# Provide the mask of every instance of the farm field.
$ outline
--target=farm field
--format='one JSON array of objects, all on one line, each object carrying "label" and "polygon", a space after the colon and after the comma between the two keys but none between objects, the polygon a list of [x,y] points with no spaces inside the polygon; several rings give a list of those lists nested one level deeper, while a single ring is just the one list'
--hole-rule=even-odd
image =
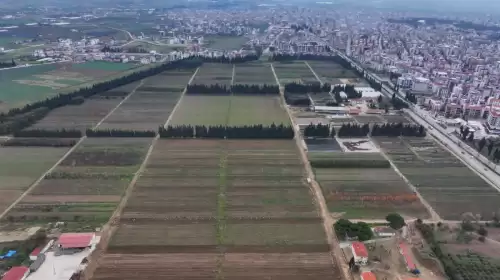
[{"label": "farm field", "polygon": [[[396,212],[407,217],[418,218],[428,218],[428,213],[417,196],[406,183],[388,164],[385,168],[380,166],[385,160],[380,153],[344,153],[340,152],[322,153],[309,153],[309,158],[314,169],[316,179],[321,187],[330,212],[343,214],[342,218],[359,219],[382,219],[391,212]],[[317,161],[328,160],[333,162],[332,167],[321,167]],[[359,167],[353,166],[348,162],[358,162]]]},{"label": "farm field", "polygon": [[159,75],[143,80],[139,88],[116,110],[100,125],[99,129],[121,129],[144,130],[156,130],[159,126],[164,124],[180,98],[183,89],[190,79],[194,72],[186,71],[181,72],[173,71],[174,77],[176,78],[175,82],[169,83],[173,78],[166,78],[170,72],[165,72]]},{"label": "farm field", "polygon": [[398,115],[383,115],[381,117],[386,121],[384,122],[391,123],[398,123],[409,124],[413,122],[404,116]]},{"label": "farm field", "polygon": [[79,146],[36,186],[36,188],[20,201],[7,215],[6,219],[11,222],[37,222],[41,223],[53,221],[64,221],[75,226],[74,230],[82,230],[81,226],[89,227],[101,225],[107,221],[114,210],[122,195],[141,163],[152,140],[140,138],[88,138]]},{"label": "farm field", "polygon": [[276,83],[270,64],[266,63],[247,63],[243,64],[235,64],[235,73],[234,84],[264,84],[275,85]]},{"label": "farm field", "polygon": [[200,68],[192,83],[193,84],[207,84],[205,85],[217,84],[229,86],[231,85],[233,69],[233,64],[227,64],[205,63]]},{"label": "farm field", "polygon": [[23,67],[1,71],[0,76],[0,85],[3,89],[0,95],[0,111],[22,106],[26,104],[41,100],[72,88],[77,88],[86,84],[93,83],[96,78],[101,79],[112,76],[137,66],[130,64],[117,64],[109,62],[88,62],[81,64],[72,64],[66,63],[50,64],[27,67]]},{"label": "farm field", "polygon": [[54,148],[48,147],[0,147],[0,177],[2,178],[0,181],[0,212],[2,212],[8,207],[27,189],[41,176],[55,164],[69,149],[69,147]]},{"label": "farm field", "polygon": [[391,138],[376,138],[376,141],[401,172],[417,189],[423,197],[443,219],[454,220],[461,220],[461,215],[466,212],[470,212],[474,214],[479,214],[485,219],[490,219],[492,214],[497,211],[500,200],[500,193],[472,171],[459,160],[432,140],[428,139],[412,138],[397,139]]},{"label": "farm field", "polygon": [[338,84],[344,84],[346,83],[345,79],[357,78],[358,77],[354,71],[345,68],[341,65],[334,62],[324,61],[308,61],[308,63],[314,71],[320,78],[323,83]]},{"label": "farm field", "polygon": [[296,82],[297,83],[317,83],[318,81],[307,65],[302,61],[294,61],[292,62],[274,62],[273,65],[277,76],[281,84]]},{"label": "farm field", "polygon": [[233,95],[217,96],[185,95],[182,99],[178,109],[173,116],[170,124],[175,125],[191,124],[192,125],[229,125],[234,126],[260,124],[269,125],[273,123],[278,124],[288,124],[289,120],[288,116],[281,104],[280,100],[278,96],[247,96]]},{"label": "farm field", "polygon": [[321,221],[304,180],[304,173],[294,141],[288,140],[267,140],[262,141],[242,140],[166,140],[160,139],[155,146],[145,170],[134,188],[121,217],[118,229],[112,239],[107,252],[101,259],[92,279],[131,279],[131,271],[144,270],[139,276],[134,275],[134,279],[145,279],[149,277],[163,277],[181,279],[261,279],[264,275],[273,279],[304,279],[333,278],[339,275],[338,268],[333,267]]},{"label": "farm field", "polygon": [[380,124],[385,122],[385,120],[381,117],[377,115],[353,115],[355,116],[351,116],[360,124],[369,124],[378,123]]}]

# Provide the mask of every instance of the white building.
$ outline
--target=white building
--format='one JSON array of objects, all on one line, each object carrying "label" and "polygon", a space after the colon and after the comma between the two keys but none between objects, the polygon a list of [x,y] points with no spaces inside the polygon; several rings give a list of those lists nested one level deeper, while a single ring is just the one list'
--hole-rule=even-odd
[{"label": "white building", "polygon": [[417,77],[413,79],[413,84],[412,82],[411,90],[414,92],[424,92],[429,91],[430,80],[426,78],[418,77]]}]

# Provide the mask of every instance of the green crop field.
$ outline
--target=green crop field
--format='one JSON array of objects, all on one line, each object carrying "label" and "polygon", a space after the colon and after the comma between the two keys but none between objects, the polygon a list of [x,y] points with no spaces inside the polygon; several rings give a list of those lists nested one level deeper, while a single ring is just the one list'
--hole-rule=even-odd
[{"label": "green crop field", "polygon": [[67,63],[49,64],[26,67],[22,67],[0,71],[0,86],[2,89],[0,92],[0,111],[4,111],[16,107],[20,107],[26,104],[42,100],[60,93],[92,83],[97,79],[102,79],[137,67],[131,64],[123,64],[107,62],[88,62],[86,63],[72,65]]},{"label": "green crop field", "polygon": [[211,96],[187,95],[183,97],[178,109],[175,113],[170,124],[175,125],[189,124],[194,125],[226,125],[235,126],[260,124],[269,125],[273,123],[278,124],[289,124],[289,118],[281,104],[278,96],[240,96],[236,95],[228,96]]}]

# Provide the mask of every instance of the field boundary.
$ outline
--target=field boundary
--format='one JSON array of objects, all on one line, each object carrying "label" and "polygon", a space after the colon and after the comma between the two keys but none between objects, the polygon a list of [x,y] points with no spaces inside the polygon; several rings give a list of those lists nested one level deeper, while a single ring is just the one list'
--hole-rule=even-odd
[{"label": "field boundary", "polygon": [[233,64],[232,75],[231,82],[231,86],[234,85],[235,71],[235,67],[236,69],[235,64]]},{"label": "field boundary", "polygon": [[314,70],[307,61],[303,61],[308,67],[318,81],[322,84],[324,83],[319,77]]},{"label": "field boundary", "polygon": [[278,86],[281,87],[281,85],[278,77],[275,71],[273,64],[271,62],[270,66],[271,64],[271,69],[273,73],[275,79]]},{"label": "field boundary", "polygon": [[[44,178],[49,174],[63,161],[74,151],[76,150],[87,137],[86,134],[80,138],[76,144],[72,147],[49,169],[39,177],[36,181],[32,183],[28,189],[22,193],[20,197],[19,197],[7,208],[0,215],[0,220],[3,219],[6,214],[13,208],[24,198],[37,187]],[[119,103],[98,123],[91,129],[96,129],[106,119],[119,107],[133,94],[134,94],[136,90],[140,85],[133,90]],[[142,79],[141,82],[142,85]]]}]

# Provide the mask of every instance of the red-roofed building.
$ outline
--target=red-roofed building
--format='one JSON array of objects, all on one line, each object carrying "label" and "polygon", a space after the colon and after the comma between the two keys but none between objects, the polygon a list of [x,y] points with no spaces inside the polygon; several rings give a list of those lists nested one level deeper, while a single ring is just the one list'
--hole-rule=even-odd
[{"label": "red-roofed building", "polygon": [[368,252],[366,247],[363,242],[354,241],[356,242],[352,242],[351,246],[352,252],[354,258],[354,262],[357,264],[359,264],[366,265],[366,264],[368,261]]},{"label": "red-roofed building", "polygon": [[63,249],[78,249],[85,248],[91,246],[93,241],[95,237],[95,233],[63,233],[59,238],[57,242],[59,247]]},{"label": "red-roofed building", "polygon": [[399,246],[400,253],[401,253],[403,257],[408,270],[408,271],[412,271],[416,269],[416,266],[413,261],[411,256],[410,255],[407,247],[406,244],[402,243],[400,243]]},{"label": "red-roofed building", "polygon": [[362,272],[361,275],[361,279],[364,280],[376,280],[376,277],[374,273],[370,272]]},{"label": "red-roofed building", "polygon": [[36,260],[38,256],[41,252],[43,248],[44,247],[38,247],[34,249],[30,254],[30,256],[29,256],[31,261],[35,261]]},{"label": "red-roofed building", "polygon": [[13,267],[5,273],[2,279],[3,280],[25,280],[29,274],[29,268],[25,266],[15,266],[17,267]]}]

